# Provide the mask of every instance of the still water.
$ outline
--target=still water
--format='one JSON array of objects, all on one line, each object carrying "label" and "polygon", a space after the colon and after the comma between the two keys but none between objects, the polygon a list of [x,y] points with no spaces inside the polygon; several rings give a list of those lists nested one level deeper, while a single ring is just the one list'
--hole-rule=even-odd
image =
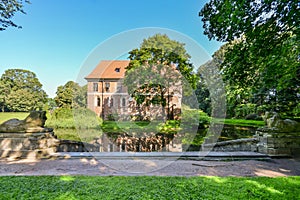
[{"label": "still water", "polygon": [[[100,152],[112,151],[117,152],[123,151],[136,152],[165,151],[172,151],[176,152],[181,151],[192,151],[199,150],[201,145],[207,137],[207,129],[199,129],[197,133],[191,134],[187,133],[183,135],[175,134],[148,133],[144,133],[137,136],[123,133],[104,133],[100,130],[92,129],[77,130],[73,129],[55,129],[54,131],[56,136],[60,139],[67,140],[79,141],[90,144],[98,146]],[[218,141],[224,141],[237,139],[244,138],[251,138],[255,133],[257,127],[246,127],[240,126],[224,125],[221,134],[218,138]]]}]

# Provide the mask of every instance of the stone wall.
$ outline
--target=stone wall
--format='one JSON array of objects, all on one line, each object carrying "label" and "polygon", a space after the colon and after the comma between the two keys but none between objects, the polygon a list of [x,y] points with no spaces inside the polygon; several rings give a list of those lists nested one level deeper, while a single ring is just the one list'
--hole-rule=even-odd
[{"label": "stone wall", "polygon": [[46,132],[42,133],[0,133],[0,157],[9,157],[13,158],[24,157],[22,158],[29,157],[43,157],[55,152],[59,143],[59,141],[55,136],[53,132]]},{"label": "stone wall", "polygon": [[260,128],[256,133],[255,137],[258,139],[259,143],[257,144],[258,152],[267,154],[271,156],[300,156],[300,131],[298,132],[282,132],[278,130],[274,129],[273,130]]},{"label": "stone wall", "polygon": [[59,142],[56,149],[57,152],[100,152],[101,148],[101,145],[92,144],[78,141],[66,140],[59,140]]},{"label": "stone wall", "polygon": [[202,147],[202,151],[212,151],[225,152],[244,151],[248,151],[257,152],[257,145],[258,141],[257,138],[244,138],[242,139],[232,140],[214,143],[212,144],[203,144]]},{"label": "stone wall", "polygon": [[221,152],[244,151],[248,151],[262,153],[266,154],[270,156],[287,156],[300,157],[300,132],[283,132],[279,130],[275,129],[265,128],[259,128],[253,138],[246,138],[215,143],[209,144],[202,144],[202,151],[217,151]]}]

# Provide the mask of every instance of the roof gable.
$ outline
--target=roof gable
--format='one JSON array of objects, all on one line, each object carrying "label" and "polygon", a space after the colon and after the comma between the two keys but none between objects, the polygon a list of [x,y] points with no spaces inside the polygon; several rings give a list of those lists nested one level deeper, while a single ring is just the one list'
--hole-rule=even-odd
[{"label": "roof gable", "polygon": [[87,79],[93,79],[97,78],[102,79],[119,79],[124,78],[125,73],[125,69],[129,64],[130,61],[128,60],[103,60],[105,61],[101,61],[89,75],[84,78]]}]

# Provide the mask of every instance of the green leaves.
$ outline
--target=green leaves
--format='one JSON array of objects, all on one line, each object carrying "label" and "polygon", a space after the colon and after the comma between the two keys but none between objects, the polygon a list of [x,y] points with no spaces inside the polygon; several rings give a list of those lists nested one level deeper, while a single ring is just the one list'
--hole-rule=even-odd
[{"label": "green leaves", "polygon": [[10,69],[5,71],[0,80],[0,104],[2,107],[2,111],[6,110],[13,111],[17,111],[26,112],[28,111],[42,109],[47,100],[47,95],[43,89],[42,90],[42,85],[34,73],[30,71],[21,69]]},{"label": "green leaves", "polygon": [[184,44],[174,40],[172,40],[166,35],[157,34],[144,40],[139,49],[135,49],[129,52],[130,63],[127,69],[124,81],[124,83],[128,88],[129,92],[135,99],[139,106],[148,106],[153,103],[155,105],[160,104],[164,113],[166,104],[171,107],[169,98],[176,93],[182,95],[183,90],[187,96],[196,86],[198,78],[193,71],[193,65],[189,62],[190,55],[188,55],[184,47]]},{"label": "green leaves", "polygon": [[61,86],[60,85],[57,89],[56,95],[57,95],[54,99],[58,107],[63,108],[77,108],[84,107],[86,106],[87,86],[82,86],[84,87],[79,86],[79,84],[74,82],[75,81],[68,81],[65,85]]},{"label": "green leaves", "polygon": [[24,14],[26,14],[24,10],[23,9],[24,3],[30,3],[30,1],[28,0],[1,0],[0,3],[0,31],[2,31],[6,29],[6,28],[10,26],[14,27],[21,28],[21,26],[19,26],[12,21],[11,18],[16,14],[14,13],[20,12]]},{"label": "green leaves", "polygon": [[[224,59],[220,60],[214,56],[214,60],[220,61],[220,68],[223,73],[224,80],[230,85],[226,88],[234,88],[243,91],[239,96],[247,103],[259,103],[258,106],[267,105],[270,109],[287,114],[291,114],[291,110],[300,102],[299,92],[300,84],[300,78],[299,74],[300,68],[299,57],[300,53],[299,44],[300,11],[298,2],[290,0],[282,1],[276,0],[254,1],[240,0],[242,1],[224,0],[212,0],[203,7],[199,14],[204,22],[204,33],[211,39],[227,42],[225,50]],[[296,103],[289,104],[293,108],[289,108],[285,105],[291,101]],[[235,92],[230,89],[228,95],[230,95]]]}]

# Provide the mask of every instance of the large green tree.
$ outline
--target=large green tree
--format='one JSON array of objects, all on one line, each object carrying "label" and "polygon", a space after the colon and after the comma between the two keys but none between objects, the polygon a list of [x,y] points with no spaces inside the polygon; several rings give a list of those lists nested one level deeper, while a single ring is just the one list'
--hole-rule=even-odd
[{"label": "large green tree", "polygon": [[33,110],[42,109],[47,100],[47,96],[46,92],[42,89],[42,85],[34,73],[30,71],[21,69],[10,69],[5,71],[0,80],[0,103],[2,112],[6,110],[11,111],[29,111]]},{"label": "large green tree", "polygon": [[63,108],[77,108],[84,107],[86,106],[87,86],[82,86],[82,87],[77,83],[73,81],[68,81],[66,84],[57,88],[56,96],[54,99],[58,107]]},{"label": "large green tree", "polygon": [[20,28],[22,27],[18,25],[13,22],[12,19],[15,14],[19,12],[25,14],[25,13],[24,9],[23,11],[24,3],[30,3],[30,1],[28,0],[0,0],[0,31],[2,31],[6,29],[8,27],[15,27]]},{"label": "large green tree", "polygon": [[126,70],[134,69],[143,65],[146,64],[153,66],[155,66],[158,64],[167,65],[172,66],[170,65],[175,65],[177,69],[185,79],[189,82],[191,87],[195,89],[198,78],[193,71],[194,67],[190,61],[190,56],[187,52],[185,48],[185,44],[179,42],[175,40],[171,40],[167,35],[163,34],[156,34],[144,40],[141,44],[139,49],[135,49],[129,52],[130,63]]},{"label": "large green tree", "polygon": [[[196,87],[197,77],[193,70],[193,65],[189,62],[190,57],[185,49],[184,44],[174,40],[171,40],[167,35],[158,34],[143,40],[139,49],[135,49],[129,52],[130,63],[127,68],[124,82],[127,86],[130,94],[134,97],[139,107],[148,106],[151,104],[160,104],[164,115],[165,108],[167,107],[168,113],[167,117],[170,118],[170,99],[173,94],[183,91],[187,92],[189,90]],[[177,85],[179,82],[185,87],[182,89]]]},{"label": "large green tree", "polygon": [[203,7],[199,13],[204,23],[204,32],[210,39],[214,39],[225,42],[229,42],[229,46],[225,54],[225,58],[220,67],[226,81],[230,86],[236,90],[243,90],[251,94],[246,101],[263,105],[264,104],[270,109],[291,115],[298,114],[294,112],[299,104],[300,82],[300,68],[299,59],[300,55],[299,46],[300,15],[299,2],[290,0],[289,1],[273,0],[249,1],[243,0],[239,1],[227,0],[212,0]]}]

